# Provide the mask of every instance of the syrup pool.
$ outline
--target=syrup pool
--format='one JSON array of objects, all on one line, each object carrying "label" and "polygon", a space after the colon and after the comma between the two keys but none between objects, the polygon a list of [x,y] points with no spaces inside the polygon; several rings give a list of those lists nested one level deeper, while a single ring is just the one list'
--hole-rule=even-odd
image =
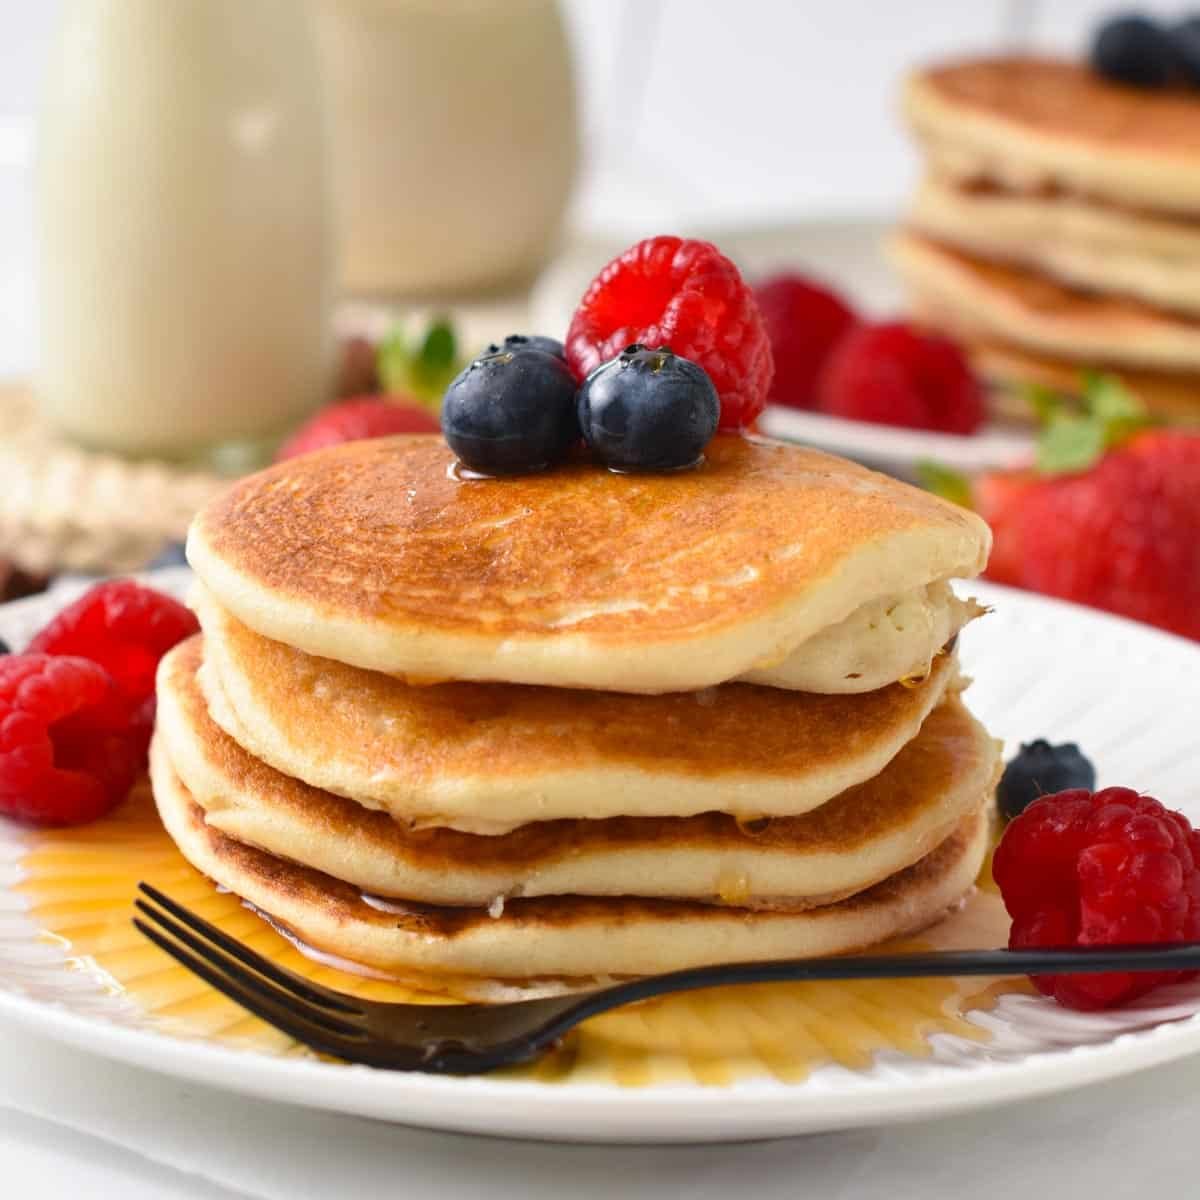
[{"label": "syrup pool", "polygon": [[[792,1083],[829,1062],[864,1069],[881,1050],[927,1057],[930,1035],[943,1033],[985,1043],[990,1035],[968,1015],[989,1008],[1002,993],[1031,990],[1024,980],[949,979],[752,985],[668,997],[592,1019],[566,1039],[562,1047],[536,1064],[502,1073],[514,1078],[642,1086],[679,1081],[717,1087],[764,1074]],[[285,967],[317,982],[371,999],[443,1004],[447,997],[352,973],[310,959],[230,894],[221,892],[185,861],[160,826],[147,786],[143,786],[115,813],[90,827],[30,833],[18,886],[43,937],[61,947],[72,968],[89,973],[104,987],[132,998],[156,1025],[181,1037],[212,1039],[265,1053],[308,1056],[311,1052],[248,1014],[189,973],[138,934],[131,924],[136,883],[145,880]],[[1003,945],[1007,936],[1007,916],[985,873],[980,886],[957,912],[904,949]]]}]

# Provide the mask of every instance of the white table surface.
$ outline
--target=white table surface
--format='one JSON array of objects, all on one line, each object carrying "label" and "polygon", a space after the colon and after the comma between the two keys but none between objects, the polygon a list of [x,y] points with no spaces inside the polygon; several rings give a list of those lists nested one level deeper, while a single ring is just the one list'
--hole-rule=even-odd
[{"label": "white table surface", "polygon": [[1200,1057],[1081,1092],[933,1123],[731,1146],[646,1148],[545,1145],[422,1132],[360,1119],[325,1115],[217,1093],[70,1051],[10,1029],[0,1029],[0,1160],[4,1165],[4,1195],[39,1200],[86,1197],[289,1200],[363,1197],[554,1200],[564,1197],[662,1197],[724,1200],[739,1194],[761,1200],[897,1200],[968,1196],[975,1200],[1009,1200],[1025,1196],[1072,1200],[1106,1200],[1146,1193],[1187,1197],[1196,1194],[1195,1130],[1200,1119]]}]

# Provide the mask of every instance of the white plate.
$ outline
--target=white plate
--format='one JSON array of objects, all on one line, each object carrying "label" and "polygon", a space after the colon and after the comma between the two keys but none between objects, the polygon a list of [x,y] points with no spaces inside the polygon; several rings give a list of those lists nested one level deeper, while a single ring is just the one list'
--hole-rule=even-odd
[{"label": "white plate", "polygon": [[914,479],[916,465],[929,460],[964,474],[1029,465],[1034,453],[1033,440],[1029,432],[992,423],[970,436],[889,427],[778,406],[768,406],[759,421],[762,433],[781,440],[800,443],[855,460],[901,478]]},{"label": "white plate", "polygon": [[[925,1118],[1098,1082],[1200,1050],[1200,984],[1184,984],[1125,1011],[1090,1015],[1068,1012],[1039,997],[1006,995],[992,1012],[974,1017],[994,1035],[986,1044],[939,1034],[932,1058],[917,1060],[894,1054],[879,1056],[869,1069],[821,1068],[799,1085],[752,1078],[725,1088],[675,1084],[629,1090],[605,1084],[435,1078],[278,1057],[168,1035],[86,973],[68,968],[57,950],[38,940],[17,893],[0,891],[0,1015],[80,1048],[168,1074],[262,1097],[427,1127],[552,1140],[670,1142],[753,1139]],[[963,634],[962,657],[975,680],[970,701],[983,720],[1010,743],[1040,735],[1077,740],[1095,760],[1102,783],[1135,785],[1200,820],[1194,776],[1195,714],[1200,706],[1200,646],[1129,622],[1004,588],[973,588],[996,611]],[[63,601],[55,595],[0,608],[0,636],[19,646]],[[20,849],[17,831],[0,823],[0,869],[13,878]],[[175,570],[158,575],[159,585],[180,591],[187,574]]]},{"label": "white plate", "polygon": [[[880,318],[903,312],[903,296],[879,249],[890,227],[875,221],[815,221],[789,228],[702,233],[734,260],[747,278],[754,279],[782,269],[794,269],[825,280],[845,293],[862,311]],[[851,458],[903,478],[912,478],[914,464],[929,459],[964,473],[1023,465],[1033,457],[1033,437],[1025,430],[991,423],[972,436],[932,433],[835,418],[808,411],[771,406],[761,418],[762,432],[784,440],[796,441]],[[539,279],[531,298],[531,330],[561,337],[582,294],[599,269],[627,245],[618,241],[595,241],[574,245],[554,262]]]}]

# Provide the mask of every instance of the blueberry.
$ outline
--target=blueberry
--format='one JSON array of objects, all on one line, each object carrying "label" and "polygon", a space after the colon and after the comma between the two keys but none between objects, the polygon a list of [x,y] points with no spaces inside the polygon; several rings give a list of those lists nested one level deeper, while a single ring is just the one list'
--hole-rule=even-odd
[{"label": "blueberry", "polygon": [[1184,79],[1193,86],[1200,86],[1200,15],[1192,15],[1175,25],[1170,31],[1170,37],[1177,67]]},{"label": "blueberry", "polygon": [[1017,816],[1037,798],[1069,789],[1094,790],[1097,775],[1092,764],[1074,743],[1055,746],[1041,739],[1028,744],[1022,744],[1018,753],[1006,766],[997,790],[997,798],[1001,813],[1007,820]]},{"label": "blueberry", "polygon": [[580,435],[576,416],[574,376],[563,360],[536,348],[492,349],[474,361],[455,378],[445,393],[441,416],[443,433],[450,446],[467,467],[487,474],[511,474],[542,470],[561,460]]},{"label": "blueberry", "polygon": [[1108,20],[1100,28],[1093,41],[1091,59],[1094,69],[1110,79],[1140,87],[1152,88],[1163,87],[1171,81],[1176,65],[1176,54],[1169,33],[1149,18],[1135,14],[1126,14]]},{"label": "blueberry", "polygon": [[717,428],[720,411],[719,397],[705,370],[695,363],[672,353],[669,348],[650,350],[638,344],[629,346],[616,358],[596,368],[585,381],[578,395],[579,422],[585,439],[606,466],[627,470],[671,470],[695,465]]},{"label": "blueberry", "polygon": [[548,337],[539,335],[526,336],[528,335],[513,334],[505,338],[502,347],[489,347],[489,353],[501,349],[505,350],[534,349],[550,354],[565,361],[565,349],[561,341]]},{"label": "blueberry", "polygon": [[0,639],[0,656],[11,654],[11,649],[7,643],[2,639]]}]

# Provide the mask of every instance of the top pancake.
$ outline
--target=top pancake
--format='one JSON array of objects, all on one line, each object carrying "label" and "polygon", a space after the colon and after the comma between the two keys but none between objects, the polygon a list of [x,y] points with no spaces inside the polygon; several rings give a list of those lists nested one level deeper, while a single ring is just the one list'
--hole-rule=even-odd
[{"label": "top pancake", "polygon": [[904,96],[905,113],[925,146],[935,170],[957,177],[988,178],[1020,190],[1050,185],[1114,202],[1165,212],[1200,213],[1200,99],[1194,91],[1155,91],[1130,87],[1105,79],[1080,62],[1013,55],[951,63],[919,71],[908,80]]},{"label": "top pancake", "polygon": [[261,634],[322,657],[420,680],[487,680],[650,693],[700,689],[782,663],[805,641],[881,597],[906,594],[948,577],[977,575],[986,561],[991,535],[979,517],[899,482],[812,450],[734,437],[715,438],[699,469],[661,475],[617,475],[582,461],[542,474],[494,480],[463,478],[446,444],[436,437],[403,437],[354,443],[284,463],[239,482],[199,514],[190,533],[187,556],[210,591],[238,619]]}]

